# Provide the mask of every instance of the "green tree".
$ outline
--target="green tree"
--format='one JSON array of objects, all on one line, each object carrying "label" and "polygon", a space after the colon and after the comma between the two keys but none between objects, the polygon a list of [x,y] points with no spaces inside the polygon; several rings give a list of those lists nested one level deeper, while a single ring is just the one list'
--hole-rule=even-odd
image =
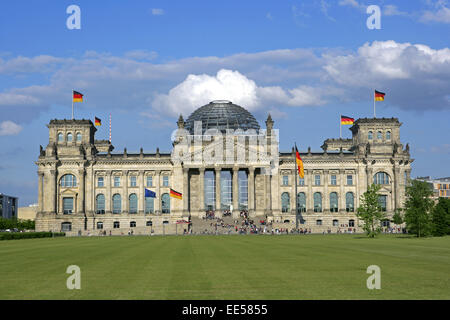
[{"label": "green tree", "polygon": [[416,180],[412,180],[410,185],[406,189],[405,215],[404,218],[409,233],[415,234],[419,237],[431,234],[432,228],[431,211],[434,205],[434,202],[431,198],[433,191],[431,187],[428,183]]},{"label": "green tree", "polygon": [[403,218],[401,214],[401,209],[396,209],[392,218],[392,221],[397,225],[401,225],[403,222]]},{"label": "green tree", "polygon": [[384,219],[386,215],[381,209],[379,202],[379,197],[378,192],[380,189],[379,185],[372,184],[364,194],[360,197],[361,204],[357,211],[357,215],[360,219],[364,221],[363,230],[367,233],[368,237],[375,237],[381,230],[380,221]]},{"label": "green tree", "polygon": [[433,231],[432,232],[434,236],[442,236],[450,234],[450,199],[443,198],[441,197],[432,212]]}]

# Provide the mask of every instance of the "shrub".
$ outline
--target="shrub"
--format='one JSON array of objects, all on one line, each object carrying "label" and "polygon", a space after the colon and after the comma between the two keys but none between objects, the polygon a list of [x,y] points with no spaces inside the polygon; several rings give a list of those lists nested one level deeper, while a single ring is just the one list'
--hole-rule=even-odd
[{"label": "shrub", "polygon": [[54,237],[58,237],[65,236],[64,232],[57,233],[47,232],[4,232],[0,233],[0,240],[9,240],[22,239],[41,238]]}]

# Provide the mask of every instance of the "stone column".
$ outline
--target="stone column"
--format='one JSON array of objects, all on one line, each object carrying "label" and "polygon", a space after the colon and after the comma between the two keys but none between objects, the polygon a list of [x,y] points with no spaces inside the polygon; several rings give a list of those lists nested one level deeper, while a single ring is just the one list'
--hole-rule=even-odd
[{"label": "stone column", "polygon": [[329,179],[329,174],[328,170],[323,170],[323,178],[321,182],[324,186],[324,193],[322,199],[322,209],[324,213],[326,210],[330,211],[330,197],[328,189]]},{"label": "stone column", "polygon": [[79,169],[78,174],[79,172],[79,177],[78,194],[77,209],[77,213],[84,213],[85,195],[85,172],[84,167],[83,169]]},{"label": "stone column", "polygon": [[345,212],[346,210],[345,196],[344,185],[346,183],[345,174],[345,170],[341,169],[340,168],[339,173],[340,177],[339,178],[340,186],[339,184],[340,193],[338,197],[338,201],[339,209],[340,212]]},{"label": "stone column", "polygon": [[202,217],[204,215],[205,211],[205,192],[204,188],[205,172],[205,168],[199,168],[199,173],[200,171],[199,178],[199,213]]},{"label": "stone column", "polygon": [[154,201],[154,209],[156,214],[161,214],[161,203],[160,184],[160,170],[156,170],[158,171],[155,171],[154,181],[155,185],[156,198]]},{"label": "stone column", "polygon": [[144,178],[144,170],[140,170],[139,173],[139,187],[138,206],[138,212],[141,214],[143,214],[145,209],[145,198],[144,183],[145,185]]},{"label": "stone column", "polygon": [[129,185],[128,176],[128,170],[123,170],[122,173],[123,180],[123,184],[122,191],[123,189],[122,206],[122,212],[124,213],[128,213],[129,211],[129,207],[128,202],[129,204],[128,197],[128,183]]},{"label": "stone column", "polygon": [[188,216],[189,210],[189,200],[190,196],[189,191],[189,168],[183,168],[183,204],[182,215],[184,216]]},{"label": "stone column", "polygon": [[239,168],[237,167],[233,167],[232,188],[232,195],[233,211],[238,211],[239,203],[239,191],[238,178]]},{"label": "stone column", "polygon": [[215,168],[215,175],[216,193],[216,215],[220,212],[221,208],[221,189],[220,185],[221,179],[221,168]]},{"label": "stone column", "polygon": [[367,165],[366,168],[367,184],[367,186],[366,191],[373,182],[373,169],[368,167]]},{"label": "stone column", "polygon": [[42,212],[44,207],[43,200],[43,181],[44,173],[42,172],[38,172],[38,212]]},{"label": "stone column", "polygon": [[271,214],[272,212],[272,203],[271,184],[271,180],[272,176],[270,175],[265,175],[266,195],[266,207],[265,214]]},{"label": "stone column", "polygon": [[401,178],[400,173],[400,168],[396,166],[393,168],[394,176],[393,191],[392,196],[394,200],[393,203],[393,207],[392,209],[394,210],[400,207],[399,198],[400,183]]},{"label": "stone column", "polygon": [[50,201],[49,211],[52,213],[57,213],[57,171],[53,169],[51,170],[50,171],[50,177],[49,175],[50,183]]},{"label": "stone column", "polygon": [[249,167],[248,186],[248,203],[249,215],[253,213],[255,209],[255,193],[254,195],[255,189],[254,191],[255,179],[254,174],[255,168],[253,167]]},{"label": "stone column", "polygon": [[111,213],[112,211],[112,196],[111,192],[112,186],[112,181],[111,176],[112,172],[111,170],[107,170],[106,172],[105,181],[106,190],[105,201],[105,213]]},{"label": "stone column", "polygon": [[305,170],[305,172],[307,176],[307,186],[308,190],[307,195],[307,211],[312,212],[313,212],[314,208],[313,193],[312,187],[313,183],[313,177],[312,170],[310,169]]}]

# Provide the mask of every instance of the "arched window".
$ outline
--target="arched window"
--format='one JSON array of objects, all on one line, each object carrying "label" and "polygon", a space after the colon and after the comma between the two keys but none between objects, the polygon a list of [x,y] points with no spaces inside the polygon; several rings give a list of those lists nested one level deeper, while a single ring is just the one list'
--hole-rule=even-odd
[{"label": "arched window", "polygon": [[114,194],[113,197],[113,213],[117,214],[120,213],[121,213],[121,198],[120,194]]},{"label": "arched window", "polygon": [[67,136],[67,142],[72,142],[73,138],[73,137],[72,133],[68,133]]},{"label": "arched window", "polygon": [[333,212],[338,212],[338,196],[336,192],[332,192],[331,194],[330,192],[330,211]]},{"label": "arched window", "polygon": [[120,222],[118,221],[114,221],[113,223],[113,227],[116,228],[120,228]]},{"label": "arched window", "polygon": [[136,222],[135,221],[131,221],[130,223],[130,227],[136,227]]},{"label": "arched window", "polygon": [[161,197],[161,204],[162,212],[163,214],[167,214],[170,213],[170,197],[168,193],[164,193]]},{"label": "arched window", "polygon": [[77,185],[77,181],[75,176],[71,174],[66,174],[61,177],[60,183],[61,187],[66,187],[64,188],[71,187],[76,187]]},{"label": "arched window", "polygon": [[383,136],[381,131],[378,131],[377,134],[377,138],[378,140],[382,140]]},{"label": "arched window", "polygon": [[373,139],[373,133],[374,132],[370,131],[368,133],[368,139],[371,140]]},{"label": "arched window", "polygon": [[337,226],[335,227],[339,226],[339,221],[336,219],[334,219],[332,223],[333,223],[333,226]]},{"label": "arched window", "polygon": [[77,142],[81,142],[82,138],[82,134],[78,132],[76,135],[76,140]]},{"label": "arched window", "polygon": [[72,222],[65,222],[61,223],[61,230],[62,232],[71,231],[72,224],[70,223]]},{"label": "arched window", "polygon": [[62,133],[58,133],[57,137],[57,141],[59,142],[63,142],[63,134]]},{"label": "arched window", "polygon": [[305,193],[301,192],[297,194],[297,207],[298,213],[305,212],[306,212],[306,197]]},{"label": "arched window", "polygon": [[154,198],[150,197],[146,197],[145,200],[145,213],[154,213]]},{"label": "arched window", "polygon": [[98,194],[96,197],[96,213],[99,214],[104,214],[105,212],[105,196],[102,194]]},{"label": "arched window", "polygon": [[389,184],[389,175],[385,172],[379,172],[374,175],[374,179],[373,183],[376,184]]},{"label": "arched window", "polygon": [[314,199],[314,212],[322,212],[322,196],[320,192],[316,192],[313,197]]},{"label": "arched window", "polygon": [[138,203],[137,195],[133,193],[134,194],[130,194],[129,199],[129,213],[137,213],[137,201]]},{"label": "arched window", "polygon": [[347,192],[346,195],[346,211],[349,212],[354,212],[354,194],[351,192]]},{"label": "arched window", "polygon": [[290,197],[289,193],[285,192],[281,194],[282,210],[283,213],[291,211],[290,210]]},{"label": "arched window", "polygon": [[386,133],[386,140],[390,140],[391,138],[391,133],[392,132],[388,131]]}]

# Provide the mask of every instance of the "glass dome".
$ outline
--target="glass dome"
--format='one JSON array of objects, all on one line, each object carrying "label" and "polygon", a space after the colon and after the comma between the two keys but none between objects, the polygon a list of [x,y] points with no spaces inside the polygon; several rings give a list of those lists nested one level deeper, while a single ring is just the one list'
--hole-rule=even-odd
[{"label": "glass dome", "polygon": [[223,133],[226,133],[226,129],[240,129],[244,130],[253,129],[257,131],[261,128],[252,114],[242,107],[232,103],[232,102],[225,100],[216,100],[199,108],[189,116],[185,123],[185,129],[194,135],[194,121],[202,121],[202,133],[209,129],[216,128]]}]

